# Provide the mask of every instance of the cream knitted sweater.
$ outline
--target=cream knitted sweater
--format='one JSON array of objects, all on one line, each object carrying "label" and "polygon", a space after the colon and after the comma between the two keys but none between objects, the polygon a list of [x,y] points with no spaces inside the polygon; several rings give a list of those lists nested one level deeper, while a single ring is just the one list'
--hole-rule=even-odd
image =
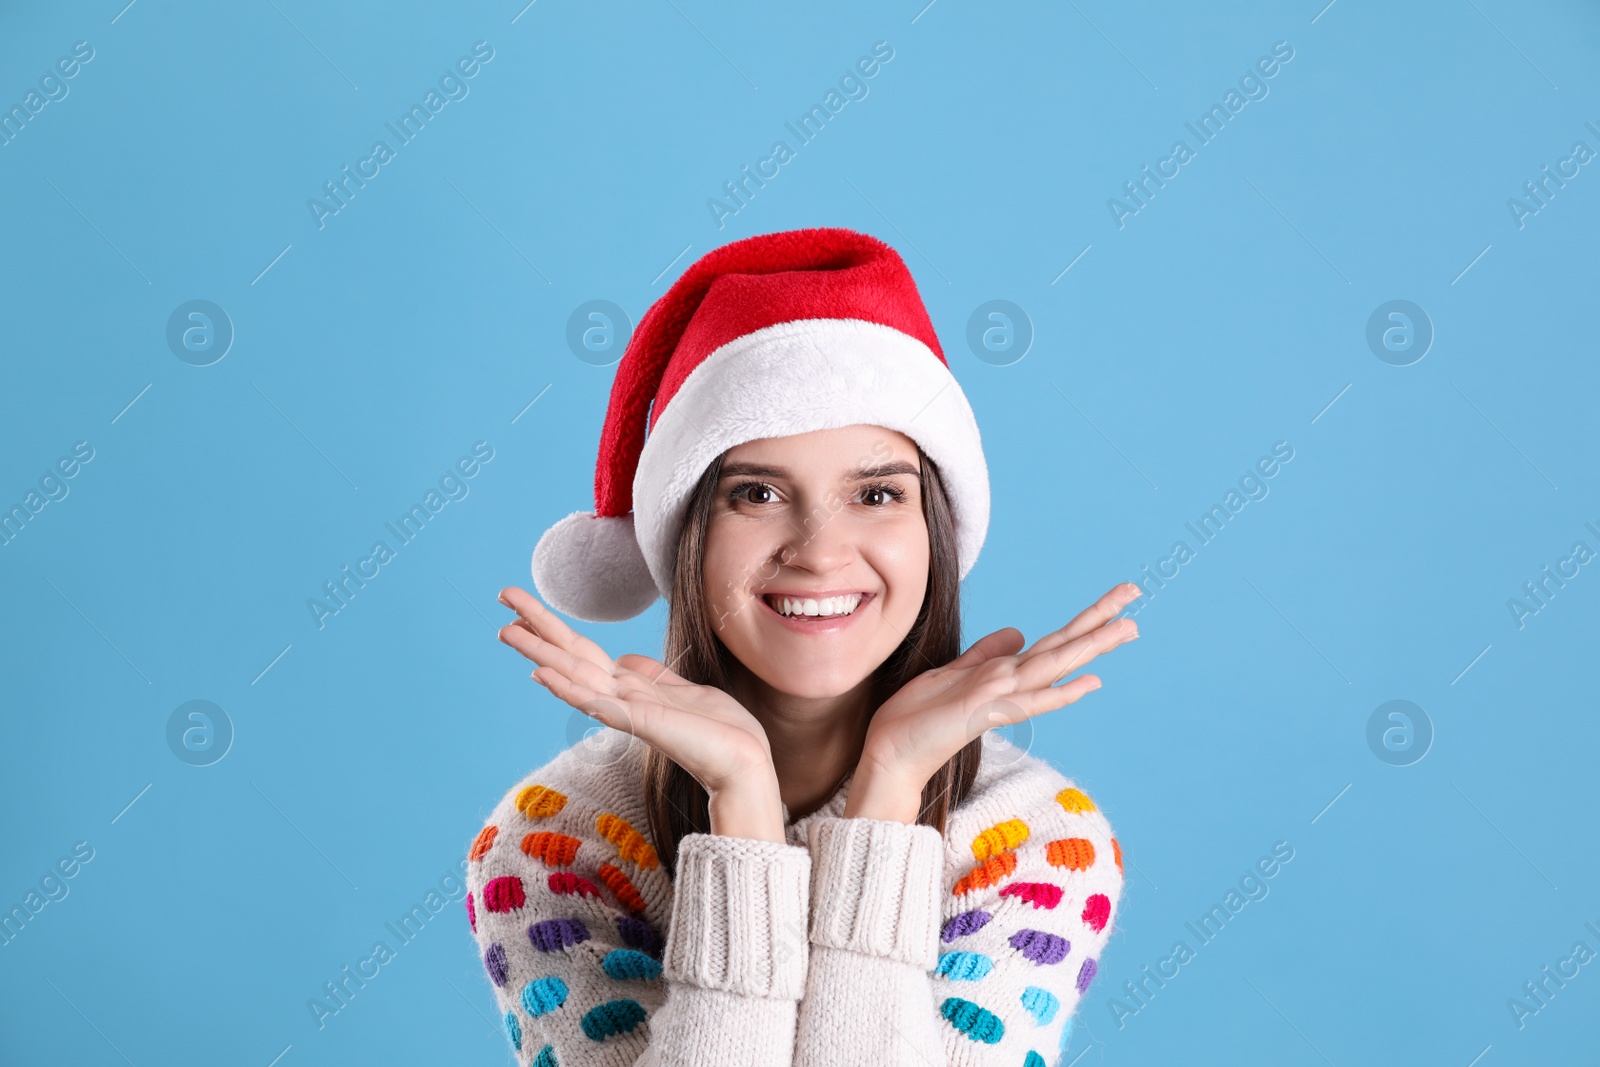
[{"label": "cream knitted sweater", "polygon": [[537,1067],[788,1067],[982,1065],[1048,1067],[1066,1046],[1076,1005],[1094,977],[1124,885],[1121,850],[1106,819],[1088,797],[1054,768],[991,732],[972,793],[952,812],[946,835],[926,826],[843,816],[849,779],[822,808],[794,822],[784,806],[786,844],[709,834],[690,834],[681,841],[673,880],[648,842],[641,789],[645,742],[609,729],[533,771],[502,798],[469,850],[466,911],[516,1062]]}]

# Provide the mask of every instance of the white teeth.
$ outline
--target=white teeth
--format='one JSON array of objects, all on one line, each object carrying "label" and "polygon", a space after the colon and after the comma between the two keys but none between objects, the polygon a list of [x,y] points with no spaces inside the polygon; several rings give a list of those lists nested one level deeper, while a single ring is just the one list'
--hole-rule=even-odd
[{"label": "white teeth", "polygon": [[863,597],[859,594],[848,594],[840,596],[817,599],[780,596],[770,598],[769,603],[781,614],[788,616],[801,615],[823,617],[853,614]]}]

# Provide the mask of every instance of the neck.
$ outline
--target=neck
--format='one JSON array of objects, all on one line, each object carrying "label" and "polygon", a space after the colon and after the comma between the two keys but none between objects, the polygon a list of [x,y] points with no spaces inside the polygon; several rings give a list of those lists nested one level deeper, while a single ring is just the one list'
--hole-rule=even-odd
[{"label": "neck", "polygon": [[870,676],[848,692],[834,697],[806,698],[780,692],[739,666],[732,687],[734,694],[766,730],[782,801],[787,806],[791,820],[797,820],[821,808],[832,796],[844,777],[854,770],[864,746],[871,708],[872,680]]}]

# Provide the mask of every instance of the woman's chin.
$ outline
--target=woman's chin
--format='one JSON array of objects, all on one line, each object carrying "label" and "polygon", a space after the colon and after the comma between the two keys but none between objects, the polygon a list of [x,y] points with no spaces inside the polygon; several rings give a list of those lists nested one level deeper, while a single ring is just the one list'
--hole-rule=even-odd
[{"label": "woman's chin", "polygon": [[828,700],[837,699],[857,689],[869,676],[869,672],[855,673],[839,673],[835,671],[806,671],[802,665],[790,664],[784,671],[764,679],[771,688],[788,697],[801,700]]}]

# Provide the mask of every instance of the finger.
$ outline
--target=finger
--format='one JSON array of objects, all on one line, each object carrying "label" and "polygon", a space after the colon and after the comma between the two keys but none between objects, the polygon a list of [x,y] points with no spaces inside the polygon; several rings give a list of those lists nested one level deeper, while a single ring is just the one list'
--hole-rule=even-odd
[{"label": "finger", "polygon": [[627,698],[644,698],[660,701],[662,696],[657,684],[646,675],[624,668],[619,667],[614,677],[614,690],[617,696]]},{"label": "finger", "polygon": [[681,735],[682,725],[673,727],[673,711],[646,693],[632,698],[595,691],[548,668],[542,667],[533,672],[557,697],[605,726],[635,736],[672,756],[672,747],[661,744],[659,738]]},{"label": "finger", "polygon": [[622,730],[628,718],[620,703],[610,700],[586,686],[574,681],[557,670],[542,666],[532,673],[534,677],[548,688],[555,696],[581,712],[609,727]]},{"label": "finger", "polygon": [[1142,592],[1136,584],[1124,583],[1115,587],[1070,621],[1067,625],[1040,638],[1032,647],[1022,654],[1024,661],[1036,654],[1053,650],[1106,624]]},{"label": "finger", "polygon": [[1022,633],[1016,627],[1005,627],[982,637],[966,650],[949,663],[948,667],[958,669],[972,667],[997,656],[1015,655],[1024,645],[1025,639]]},{"label": "finger", "polygon": [[611,668],[551,643],[532,630],[513,624],[508,624],[499,631],[499,639],[542,667],[552,667],[596,690],[605,691],[610,689],[614,681]]},{"label": "finger", "polygon": [[1018,694],[1012,699],[1028,718],[1047,713],[1074,702],[1091,692],[1101,688],[1102,680],[1095,674],[1083,674],[1062,685],[1046,687],[1024,694]]},{"label": "finger", "polygon": [[1137,637],[1137,626],[1132,620],[1117,620],[1056,648],[1044,651],[1022,661],[1016,671],[1016,687],[1020,690],[1031,690],[1052,686],[1099,655]]},{"label": "finger", "polygon": [[617,666],[634,672],[654,682],[683,685],[693,684],[659,661],[648,656],[634,653],[627,653],[615,659]]},{"label": "finger", "polygon": [[568,650],[609,670],[613,661],[596,643],[574,630],[537,599],[518,587],[507,587],[501,591],[499,598],[502,603],[516,612],[530,630],[557,647]]}]

